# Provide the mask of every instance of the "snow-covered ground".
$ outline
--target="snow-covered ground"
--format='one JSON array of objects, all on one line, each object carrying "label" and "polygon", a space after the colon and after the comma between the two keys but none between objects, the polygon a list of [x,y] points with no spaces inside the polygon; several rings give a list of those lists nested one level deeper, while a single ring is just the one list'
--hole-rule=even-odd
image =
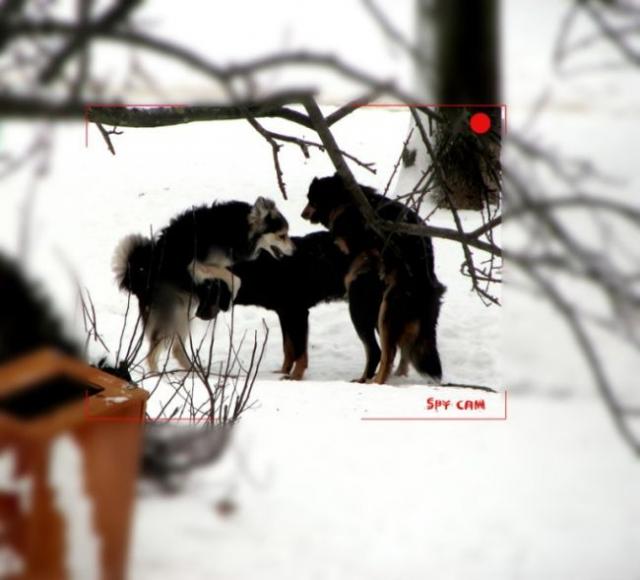
[{"label": "snow-covered ground", "polygon": [[[197,474],[180,498],[150,497],[139,502],[134,542],[133,578],[315,579],[506,578],[565,580],[578,577],[590,580],[637,578],[640,562],[637,545],[640,523],[640,502],[637,495],[640,467],[619,443],[599,402],[512,397],[507,422],[368,423],[358,421],[357,407],[372,393],[360,395],[346,384],[283,384],[262,382],[259,386],[260,408],[248,414],[238,430],[235,444],[219,467]],[[386,386],[374,394],[392,407],[406,392]],[[237,513],[221,518],[215,506],[230,496],[238,506]]]}]

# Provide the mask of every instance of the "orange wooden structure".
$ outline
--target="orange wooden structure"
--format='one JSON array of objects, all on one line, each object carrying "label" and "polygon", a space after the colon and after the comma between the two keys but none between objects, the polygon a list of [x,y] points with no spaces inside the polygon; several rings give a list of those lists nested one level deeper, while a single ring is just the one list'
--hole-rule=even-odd
[{"label": "orange wooden structure", "polygon": [[41,350],[0,367],[0,565],[6,568],[0,576],[25,580],[67,580],[78,577],[83,579],[120,580],[126,577],[127,553],[147,393],[134,385],[52,350]]}]

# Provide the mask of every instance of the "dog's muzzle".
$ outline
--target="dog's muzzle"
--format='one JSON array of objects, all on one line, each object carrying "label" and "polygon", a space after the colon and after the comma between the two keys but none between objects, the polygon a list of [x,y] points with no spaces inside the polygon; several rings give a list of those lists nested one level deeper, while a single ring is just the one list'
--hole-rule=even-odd
[{"label": "dog's muzzle", "polygon": [[293,255],[295,251],[295,244],[289,239],[286,244],[278,245],[270,244],[268,248],[268,252],[275,258],[279,260],[284,257]]},{"label": "dog's muzzle", "polygon": [[301,215],[302,218],[309,221],[313,221],[314,216],[315,214],[315,210],[312,206],[308,204],[304,209]]}]

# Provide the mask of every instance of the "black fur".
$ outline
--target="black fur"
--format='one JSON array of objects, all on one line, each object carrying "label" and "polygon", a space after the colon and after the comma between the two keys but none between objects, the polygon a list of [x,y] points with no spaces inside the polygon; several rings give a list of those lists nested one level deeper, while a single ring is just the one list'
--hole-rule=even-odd
[{"label": "black fur", "polygon": [[376,337],[376,332],[380,307],[384,291],[384,285],[379,275],[377,264],[370,264],[368,268],[362,269],[349,285],[348,290],[349,310],[351,319],[355,329],[365,349],[365,366],[362,376],[355,380],[362,382],[372,378],[375,373],[380,360],[381,352]]},{"label": "black fur", "polygon": [[[276,260],[264,251],[255,261],[235,264],[231,269],[243,281],[235,301],[235,305],[256,305],[277,312],[281,326],[285,359],[281,371],[295,379],[301,379],[307,364],[308,317],[310,308],[321,302],[343,298],[345,294],[344,278],[349,267],[350,259],[337,249],[329,232],[315,232],[302,237],[291,237],[297,249],[292,256]],[[230,300],[230,293],[224,284],[214,282],[208,285],[210,293],[207,303],[203,302],[199,311],[204,318],[208,318],[205,304],[218,304],[225,310]]]},{"label": "black fur", "polygon": [[[332,176],[321,178],[313,178],[307,194],[308,204],[302,215],[313,223],[321,223],[326,227],[330,227],[331,215],[334,210],[340,207],[353,204],[353,199],[340,177],[337,173]],[[379,194],[371,187],[360,185],[361,190],[378,215],[385,219],[395,221],[399,219],[411,223],[420,223],[421,219],[415,212],[402,203]]]},{"label": "black fur", "polygon": [[[395,289],[387,294],[389,300],[386,305],[393,304],[390,314],[395,313],[403,319],[412,319],[419,311],[423,336],[422,344],[431,343],[432,348],[406,352],[418,371],[437,379],[441,378],[441,365],[435,344],[436,328],[444,288],[435,275],[433,248],[430,238],[398,234],[382,237],[367,227],[350,194],[339,175],[329,177],[315,178],[310,185],[308,193],[308,202],[301,217],[330,228],[343,212],[342,219],[337,223],[343,238],[348,239],[349,252],[355,264],[356,258],[364,256],[370,261],[378,260],[382,275],[393,273],[398,282]],[[380,350],[375,340],[375,329],[378,323],[378,316],[384,295],[389,288],[388,282],[381,285],[380,280],[371,274],[371,267],[358,269],[351,283],[349,293],[351,317],[357,332],[363,342],[368,357],[363,379],[370,378],[380,356]],[[411,223],[423,223],[418,214],[398,201],[384,197],[371,188],[360,186],[379,218],[389,221]],[[401,303],[406,306],[405,312],[398,309]]]},{"label": "black fur", "polygon": [[[262,235],[282,233],[288,244],[288,223],[271,201],[259,198],[254,206],[244,202],[234,201],[191,208],[173,219],[155,239],[133,236],[126,238],[116,253],[114,264],[120,288],[129,291],[137,297],[146,333],[151,344],[150,363],[153,368],[156,361],[156,350],[162,341],[168,342],[176,333],[181,337],[188,325],[189,304],[200,304],[199,315],[204,318],[214,316],[220,308],[213,308],[208,293],[208,285],[196,282],[192,267],[194,263],[204,263],[219,262],[218,270],[227,270],[230,264],[255,258],[260,250]],[[183,366],[189,365],[181,340],[174,341],[174,354]],[[175,325],[181,321],[182,329]],[[206,301],[206,309],[201,308]]]},{"label": "black fur", "polygon": [[[332,223],[332,233],[336,239],[345,244],[351,256],[368,255],[371,261],[377,261],[380,273],[384,281],[384,292],[380,308],[380,315],[377,322],[383,343],[381,368],[378,372],[377,382],[386,382],[396,348],[400,346],[418,372],[439,380],[442,373],[436,338],[437,323],[442,299],[445,289],[428,269],[428,259],[420,238],[413,236],[396,236],[392,243],[382,238],[367,225],[358,209],[352,206],[343,210]],[[392,361],[385,365],[385,348]]]},{"label": "black fur", "polygon": [[[15,262],[0,254],[0,295],[4,298],[0,302],[0,365],[15,358],[41,348],[51,348],[76,358],[82,358],[81,347],[65,333],[62,323],[56,314],[55,309],[36,284],[28,280]],[[130,381],[131,377],[125,361],[120,361],[114,368],[103,358],[96,364],[92,365],[101,370],[122,379]]]},{"label": "black fur", "polygon": [[192,260],[205,261],[212,250],[218,250],[227,255],[232,262],[244,261],[252,258],[259,235],[266,231],[276,231],[287,226],[286,220],[280,215],[275,219],[269,218],[258,228],[252,230],[249,223],[249,217],[252,207],[249,203],[237,201],[214,203],[210,206],[194,207],[172,219],[168,226],[162,230],[157,240],[157,246],[160,256],[160,263],[166,268],[180,270],[180,274],[188,267]]},{"label": "black fur", "polygon": [[259,235],[265,231],[275,231],[288,225],[282,216],[277,219],[268,219],[264,227],[252,231],[249,224],[249,215],[253,206],[245,202],[232,201],[224,203],[215,203],[210,206],[193,207],[172,219],[155,240],[141,239],[139,244],[133,247],[128,259],[129,264],[125,275],[120,282],[121,288],[128,290],[138,296],[154,288],[161,282],[168,281],[176,288],[189,292],[195,287],[188,268],[193,260],[205,261],[211,251],[218,251],[228,257],[230,262],[244,261],[252,258]]},{"label": "black fur", "polygon": [[0,302],[0,364],[39,348],[51,347],[73,356],[78,356],[81,350],[64,333],[61,323],[49,302],[32,282],[28,281],[15,263],[0,254],[0,294],[3,298]]},{"label": "black fur", "polygon": [[[301,216],[313,223],[320,223],[330,229],[332,217],[338,209],[355,205],[352,196],[337,173],[332,176],[321,178],[314,178],[310,185],[307,196],[308,202]],[[423,221],[416,212],[400,202],[384,196],[378,193],[371,187],[359,185],[378,217],[382,219],[394,222],[398,221],[408,223],[419,224]],[[423,238],[416,238],[412,236],[401,236],[407,238],[411,237],[417,240],[416,246],[420,251],[420,259],[412,266],[417,267],[422,266],[431,277],[435,279],[433,249],[431,239],[427,237]],[[388,241],[393,241],[395,236]]]}]

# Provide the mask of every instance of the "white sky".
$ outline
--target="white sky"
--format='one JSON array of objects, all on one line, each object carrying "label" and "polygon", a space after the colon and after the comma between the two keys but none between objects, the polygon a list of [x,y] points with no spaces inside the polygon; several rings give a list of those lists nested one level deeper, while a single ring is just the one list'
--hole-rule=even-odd
[{"label": "white sky", "polygon": [[[271,53],[292,50],[305,50],[335,55],[350,64],[372,72],[382,79],[394,80],[406,88],[412,88],[412,66],[404,51],[386,37],[360,0],[233,0],[155,0],[145,3],[136,13],[136,23],[143,30],[158,37],[176,41],[220,65],[239,63]],[[502,0],[502,23],[501,30],[504,100],[515,109],[531,105],[546,88],[553,87],[553,105],[571,111],[593,106],[615,109],[635,107],[634,96],[640,89],[640,80],[629,67],[622,73],[609,63],[621,61],[607,43],[597,43],[570,61],[572,69],[606,63],[603,71],[571,76],[553,70],[552,55],[562,18],[571,2],[567,0]],[[219,100],[224,95],[215,83],[178,65],[172,65],[140,51],[160,90],[154,92],[143,86],[129,88],[130,100],[174,101]],[[271,72],[260,78],[262,89],[269,90],[294,85],[321,90],[322,100],[327,104],[339,104],[361,92],[358,88],[338,77],[315,68],[300,68],[286,72]],[[127,71],[128,53],[103,42],[94,52],[95,63],[114,91],[121,92],[120,84]],[[374,0],[396,28],[409,38],[414,37],[414,0]],[[55,5],[59,15],[70,15],[75,9],[75,0],[61,0]],[[576,22],[575,34],[594,30],[587,19],[583,17]],[[99,0],[97,13],[101,12],[108,3]]]}]

